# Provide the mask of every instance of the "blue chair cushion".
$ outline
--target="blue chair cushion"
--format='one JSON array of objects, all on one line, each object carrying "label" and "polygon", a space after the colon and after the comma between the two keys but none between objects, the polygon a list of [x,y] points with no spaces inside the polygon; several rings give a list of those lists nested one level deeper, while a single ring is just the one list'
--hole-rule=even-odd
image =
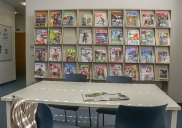
[{"label": "blue chair cushion", "polygon": [[99,113],[109,114],[112,115],[116,115],[117,111],[117,108],[98,108],[96,111]]}]

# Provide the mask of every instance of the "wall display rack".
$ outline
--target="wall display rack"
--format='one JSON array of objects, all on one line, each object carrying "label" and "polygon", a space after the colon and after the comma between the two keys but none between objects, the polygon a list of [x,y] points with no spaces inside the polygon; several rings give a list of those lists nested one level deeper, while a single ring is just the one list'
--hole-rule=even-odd
[{"label": "wall display rack", "polygon": [[[58,10],[35,10],[34,15],[35,27],[34,25],[35,45],[34,49],[35,57],[39,56],[37,50],[44,49],[44,51],[40,53],[39,59],[43,56],[42,60],[35,59],[34,64],[40,64],[44,70],[38,67],[35,71],[35,78],[53,80],[58,79],[63,80],[65,74],[65,70],[73,71],[66,67],[65,64],[68,66],[74,65],[74,73],[80,73],[80,64],[86,64],[89,68],[90,76],[87,77],[92,81],[96,81],[100,82],[105,79],[98,80],[94,79],[99,77],[96,72],[101,69],[98,67],[106,67],[100,72],[105,76],[110,76],[112,73],[116,75],[113,68],[117,69],[117,75],[133,77],[134,83],[159,83],[160,88],[166,93],[168,93],[170,75],[170,51],[171,39],[170,41],[171,33],[171,10],[134,9],[62,9]],[[83,53],[88,50],[92,59],[88,62],[81,61]],[[111,49],[121,49],[119,50],[115,50],[119,55],[120,59],[116,61],[112,61]],[[56,74],[49,71],[55,68],[59,69],[57,73],[58,77],[52,77]],[[118,33],[117,40],[119,43],[114,41],[114,33]],[[60,39],[53,39],[54,34],[50,34],[54,32]],[[44,38],[44,42],[42,43],[37,40],[38,39]],[[106,59],[103,61],[98,61],[98,57]],[[52,52],[51,48],[57,50],[56,54],[53,54],[54,50]],[[80,38],[85,32],[88,34],[84,37]],[[101,49],[102,53],[95,53]],[[57,21],[54,24],[54,17]],[[39,30],[45,30],[43,31],[39,33]],[[72,50],[76,50],[72,52],[67,50]],[[60,59],[56,59],[59,55]],[[39,75],[43,73],[43,76]]]}]

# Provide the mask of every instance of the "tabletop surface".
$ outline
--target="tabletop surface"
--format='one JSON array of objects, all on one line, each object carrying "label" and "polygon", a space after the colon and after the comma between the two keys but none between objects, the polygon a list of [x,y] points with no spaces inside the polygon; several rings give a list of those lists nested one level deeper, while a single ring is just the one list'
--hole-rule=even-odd
[{"label": "tabletop surface", "polygon": [[[50,104],[65,105],[75,106],[96,107],[101,107],[118,108],[119,105],[138,106],[146,106],[150,107],[155,106],[166,104],[168,104],[167,108],[165,109],[170,110],[181,110],[181,107],[175,102],[159,88],[154,84],[131,84],[109,83],[96,83],[74,82],[70,82],[50,81],[42,81],[40,82],[35,84],[27,87],[18,91],[5,96],[0,98],[3,101],[12,101],[12,97],[13,95],[18,96],[30,101],[35,102]],[[84,102],[82,96],[83,93],[88,93],[103,92],[105,91],[111,93],[115,92],[116,93],[120,93],[129,97],[129,100],[114,101],[110,101],[88,102]]]}]

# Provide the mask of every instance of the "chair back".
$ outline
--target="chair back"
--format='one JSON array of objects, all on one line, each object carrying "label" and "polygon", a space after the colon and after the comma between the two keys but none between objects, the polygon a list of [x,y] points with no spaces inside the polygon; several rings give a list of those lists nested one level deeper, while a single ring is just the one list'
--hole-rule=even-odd
[{"label": "chair back", "polygon": [[131,77],[121,76],[107,76],[106,81],[106,83],[132,83],[132,78]]},{"label": "chair back", "polygon": [[43,103],[39,103],[37,108],[36,117],[37,128],[53,128],[53,118],[52,113],[48,105],[47,105]]},{"label": "chair back", "polygon": [[150,107],[144,107],[126,106],[120,105],[117,112],[116,117],[115,124],[115,128],[166,128],[165,125],[165,111],[167,104],[166,105]]},{"label": "chair back", "polygon": [[77,82],[87,82],[87,75],[77,74],[66,74],[64,80],[64,81]]}]

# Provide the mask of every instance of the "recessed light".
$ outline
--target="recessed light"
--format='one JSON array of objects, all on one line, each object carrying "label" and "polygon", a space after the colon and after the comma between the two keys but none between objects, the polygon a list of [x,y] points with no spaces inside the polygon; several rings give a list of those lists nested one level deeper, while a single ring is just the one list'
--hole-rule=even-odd
[{"label": "recessed light", "polygon": [[15,12],[16,15],[18,12]]},{"label": "recessed light", "polygon": [[25,6],[26,4],[26,2],[24,2],[20,3]]}]

